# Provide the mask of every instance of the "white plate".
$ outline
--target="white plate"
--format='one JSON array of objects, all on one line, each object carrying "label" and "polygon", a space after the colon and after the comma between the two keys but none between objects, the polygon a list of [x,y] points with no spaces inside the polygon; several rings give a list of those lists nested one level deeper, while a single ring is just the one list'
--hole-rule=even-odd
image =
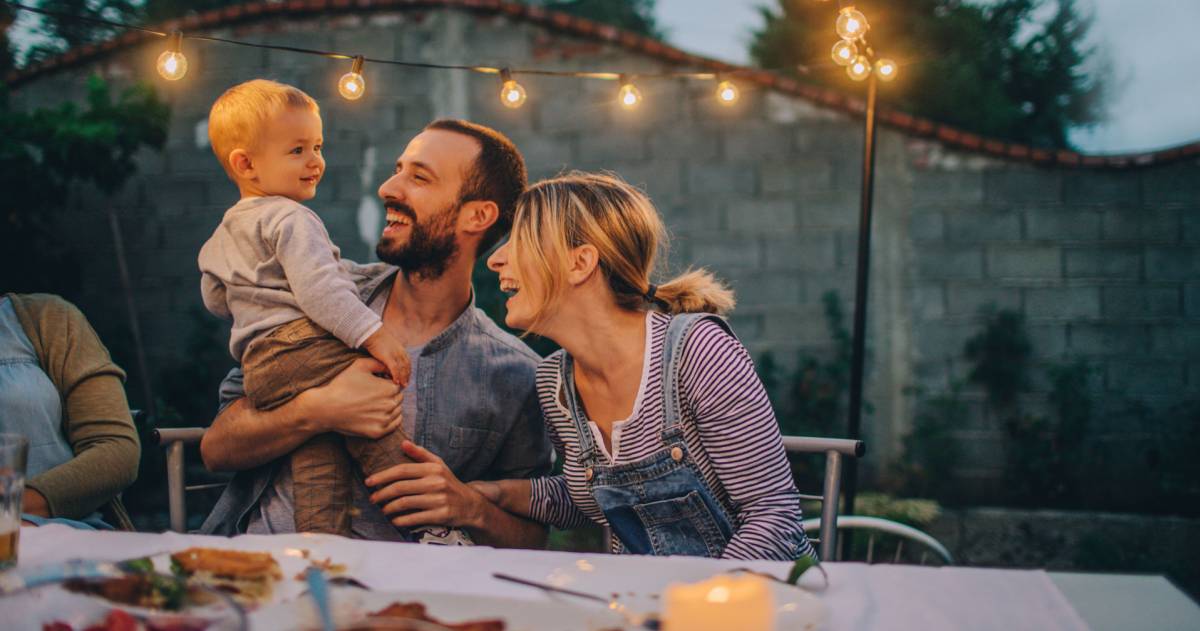
[{"label": "white plate", "polygon": [[[331,591],[331,606],[336,626],[349,625],[396,602],[403,603],[418,602],[426,606],[428,615],[448,623],[456,623],[482,619],[504,619],[507,631],[598,631],[602,629],[622,628],[622,618],[601,606],[589,607],[561,602],[545,602],[440,592],[413,592],[397,593],[366,591],[354,588],[334,587]],[[251,630],[319,629],[320,625],[316,608],[311,598],[306,596],[296,601],[260,609],[249,616]]]},{"label": "white plate", "polygon": [[[660,612],[662,605],[661,596],[670,583],[693,583],[711,578],[714,574],[712,560],[675,557],[671,559],[670,576],[664,576],[660,573],[631,571],[630,559],[622,556],[591,556],[554,568],[543,576],[521,576],[560,587],[616,599],[634,612]],[[775,628],[780,631],[815,631],[821,628],[827,617],[826,609],[818,594],[769,580],[776,611]]]}]

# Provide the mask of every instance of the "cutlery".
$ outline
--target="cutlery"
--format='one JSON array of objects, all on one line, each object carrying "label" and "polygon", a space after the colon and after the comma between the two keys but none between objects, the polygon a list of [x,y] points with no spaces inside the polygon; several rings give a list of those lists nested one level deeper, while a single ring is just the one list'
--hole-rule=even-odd
[{"label": "cutlery", "polygon": [[661,621],[657,614],[633,612],[615,598],[608,598],[588,593],[555,586],[498,572],[491,574],[496,579],[515,583],[553,593],[559,593],[602,603],[612,610],[623,616],[629,624],[654,631],[661,629]]},{"label": "cutlery", "polygon": [[309,567],[305,573],[306,581],[309,587],[309,591],[317,607],[321,620],[323,631],[334,631],[334,627],[329,597],[328,581],[324,572],[316,567]]}]

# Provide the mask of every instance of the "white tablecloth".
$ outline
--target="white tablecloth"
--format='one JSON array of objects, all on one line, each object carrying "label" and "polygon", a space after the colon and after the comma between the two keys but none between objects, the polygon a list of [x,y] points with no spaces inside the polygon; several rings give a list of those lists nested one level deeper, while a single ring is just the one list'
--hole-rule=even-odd
[{"label": "white tablecloth", "polygon": [[[580,561],[594,561],[601,573],[590,578],[604,581],[614,593],[634,581],[641,587],[651,583],[660,590],[673,581],[691,581],[747,564],[783,577],[789,564],[764,562],[750,564],[690,558],[623,557],[485,548],[453,548],[357,541],[325,536],[243,536],[230,539],[197,535],[91,532],[56,525],[21,529],[20,564],[25,567],[78,558],[118,560],[195,546],[225,547],[251,550],[276,549],[287,546],[308,548],[315,555],[347,564],[351,575],[379,591],[438,591],[542,601],[548,597],[536,590],[499,581],[490,576],[496,570],[544,582],[556,572],[578,566]],[[888,629],[956,630],[969,629],[1008,631],[1028,629],[1078,631],[1090,628],[1047,574],[1037,570],[1005,570],[956,567],[940,568],[842,563],[826,563],[831,586],[818,594],[830,614],[825,628],[830,631]]]}]

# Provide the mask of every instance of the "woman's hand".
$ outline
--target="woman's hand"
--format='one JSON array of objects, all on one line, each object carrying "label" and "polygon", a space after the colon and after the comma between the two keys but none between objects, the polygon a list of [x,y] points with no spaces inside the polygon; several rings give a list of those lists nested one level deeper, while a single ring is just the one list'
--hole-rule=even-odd
[{"label": "woman's hand", "polygon": [[389,379],[376,375],[388,373],[383,363],[371,358],[363,357],[352,364],[323,386],[310,389],[297,396],[296,401],[303,407],[302,416],[313,426],[314,434],[329,431],[372,439],[377,439],[390,433],[400,426],[402,420],[401,405],[403,389]]},{"label": "woman's hand", "polygon": [[437,455],[409,441],[403,441],[402,448],[414,462],[395,465],[371,475],[364,481],[370,488],[378,487],[370,497],[370,501],[378,505],[396,527],[439,526],[481,528],[486,503],[477,491],[460,481]]}]

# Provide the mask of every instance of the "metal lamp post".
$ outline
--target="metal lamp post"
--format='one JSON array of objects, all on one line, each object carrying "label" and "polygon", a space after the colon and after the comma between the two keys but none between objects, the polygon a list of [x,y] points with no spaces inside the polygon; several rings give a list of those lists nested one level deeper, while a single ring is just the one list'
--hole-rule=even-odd
[{"label": "metal lamp post", "polygon": [[[866,41],[869,25],[864,15],[846,0],[840,0],[839,12],[835,27],[840,39],[834,46],[831,53],[834,61],[844,67],[851,80],[867,82],[867,95],[864,125],[864,138],[856,276],[850,385],[848,431],[850,439],[857,440],[860,436],[862,408],[863,374],[865,358],[866,312],[868,293],[876,133],[876,120],[875,116],[878,81],[891,81],[897,75],[897,65],[889,59],[877,57],[873,49]],[[857,488],[857,462],[852,459],[847,464],[844,483],[845,495],[844,514],[853,514]]]}]

